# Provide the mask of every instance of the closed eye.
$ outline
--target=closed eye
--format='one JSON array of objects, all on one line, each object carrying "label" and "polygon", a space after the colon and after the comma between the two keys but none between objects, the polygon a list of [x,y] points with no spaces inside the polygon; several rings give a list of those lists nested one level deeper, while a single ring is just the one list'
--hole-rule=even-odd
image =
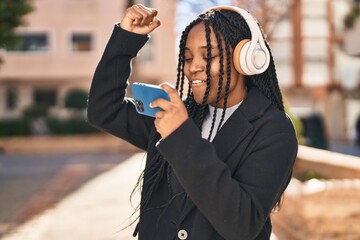
[{"label": "closed eye", "polygon": [[204,57],[204,60],[209,60],[210,61],[219,56],[216,55],[214,56],[208,57]]},{"label": "closed eye", "polygon": [[186,63],[190,63],[192,60],[192,58],[186,58],[184,59]]}]

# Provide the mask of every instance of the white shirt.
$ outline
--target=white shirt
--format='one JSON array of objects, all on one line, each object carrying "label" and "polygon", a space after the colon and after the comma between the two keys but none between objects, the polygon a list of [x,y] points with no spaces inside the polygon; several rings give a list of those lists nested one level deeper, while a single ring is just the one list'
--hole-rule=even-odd
[{"label": "white shirt", "polygon": [[[205,118],[202,127],[202,138],[208,139],[208,137],[210,133],[213,117],[214,115],[215,107],[209,105],[209,112]],[[219,126],[223,110],[222,108],[218,108],[217,111],[214,127],[210,140],[210,141],[214,141],[213,140],[216,135],[218,127]],[[221,128],[224,124],[235,111],[240,105],[242,101],[241,102],[231,107],[227,108],[225,114],[224,119],[222,123],[222,124]]]}]

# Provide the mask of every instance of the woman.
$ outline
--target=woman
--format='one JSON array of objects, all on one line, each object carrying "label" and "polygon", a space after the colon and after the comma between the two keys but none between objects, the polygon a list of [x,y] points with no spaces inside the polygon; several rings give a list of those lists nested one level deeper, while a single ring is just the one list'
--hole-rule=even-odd
[{"label": "woman", "polygon": [[[291,177],[292,169],[297,152],[297,143],[293,126],[285,114],[272,56],[257,24],[243,9],[224,7],[211,9],[200,15],[184,30],[180,43],[177,84],[176,89],[168,84],[160,85],[170,95],[170,102],[160,98],[152,103],[151,107],[161,107],[163,111],[158,112],[155,119],[138,114],[133,99],[125,97],[127,83],[131,70],[131,60],[146,42],[149,33],[161,25],[156,10],[139,5],[129,7],[119,25],[115,26],[111,37],[95,72],[89,96],[88,119],[92,124],[147,151],[147,162],[141,179],[142,185],[140,208],[140,219],[134,234],[139,233],[139,240],[150,239],[194,239],[198,240],[237,239],[269,239],[271,232],[270,214],[277,205]],[[249,42],[255,42],[257,48],[246,46],[254,51],[249,56],[243,55],[242,49]],[[189,90],[184,101],[182,100],[185,78],[188,82]]]}]

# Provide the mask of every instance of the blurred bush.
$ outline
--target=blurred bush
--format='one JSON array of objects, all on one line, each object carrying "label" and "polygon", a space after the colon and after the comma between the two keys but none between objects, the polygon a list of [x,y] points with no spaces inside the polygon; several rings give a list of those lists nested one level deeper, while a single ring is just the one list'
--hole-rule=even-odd
[{"label": "blurred bush", "polygon": [[24,119],[18,119],[14,120],[1,120],[0,123],[0,137],[11,136],[27,136],[31,134],[31,130],[30,128],[29,121],[28,121]]},{"label": "blurred bush", "polygon": [[328,149],[328,141],[326,135],[325,126],[323,118],[319,113],[313,113],[308,116],[304,117],[301,119],[304,127],[304,131],[305,145],[316,148],[323,149]]},{"label": "blurred bush", "polygon": [[[21,119],[0,120],[0,137],[20,136],[39,135],[58,135],[62,134],[66,135],[75,134],[99,133],[100,131],[88,123],[83,114],[73,114],[72,117],[64,119],[49,116],[48,112],[48,108],[46,104],[35,104],[28,107],[24,110]],[[81,113],[84,107],[84,95],[78,91],[68,95],[68,106],[72,108],[77,113]],[[86,99],[85,101],[85,108],[86,106]]]},{"label": "blurred bush", "polygon": [[24,109],[23,114],[23,118],[27,119],[28,120],[35,119],[43,117],[46,117],[48,114],[48,107],[47,105],[42,103],[38,103],[38,104],[31,105],[28,107]]},{"label": "blurred bush", "polygon": [[286,99],[284,99],[284,105],[286,114],[287,114],[292,121],[293,124],[296,132],[296,136],[299,144],[303,144],[304,142],[304,128],[303,123],[300,117],[293,112],[292,112],[287,103]]},{"label": "blurred bush", "polygon": [[293,123],[296,131],[296,136],[299,144],[303,144],[304,142],[304,127],[301,119],[296,115],[287,109],[286,108],[286,112]]},{"label": "blurred bush", "polygon": [[81,90],[76,89],[72,90],[66,95],[65,100],[65,107],[69,109],[78,110],[80,111],[86,108],[87,106],[87,99],[88,95],[86,91],[82,90]]},{"label": "blurred bush", "polygon": [[80,134],[95,133],[100,131],[93,127],[84,119],[80,118],[61,119],[53,118],[48,118],[46,121],[47,126],[50,134],[56,134],[54,135],[63,134]]}]

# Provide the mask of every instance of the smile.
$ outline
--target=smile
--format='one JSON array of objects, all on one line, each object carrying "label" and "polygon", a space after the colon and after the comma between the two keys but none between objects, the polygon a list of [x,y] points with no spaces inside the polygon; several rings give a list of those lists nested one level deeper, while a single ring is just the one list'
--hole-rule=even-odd
[{"label": "smile", "polygon": [[191,82],[191,86],[196,86],[201,85],[207,82],[204,80],[192,80]]}]

